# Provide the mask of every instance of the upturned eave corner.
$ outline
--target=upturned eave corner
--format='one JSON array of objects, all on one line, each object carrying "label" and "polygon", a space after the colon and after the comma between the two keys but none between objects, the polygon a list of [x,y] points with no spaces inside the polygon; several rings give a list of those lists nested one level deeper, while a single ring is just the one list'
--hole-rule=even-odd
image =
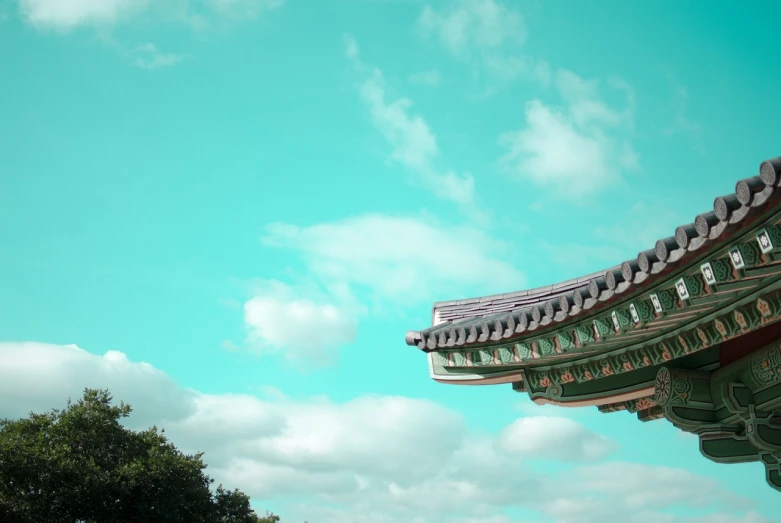
[{"label": "upturned eave corner", "polygon": [[713,210],[696,216],[694,222],[676,228],[674,236],[658,240],[654,248],[639,253],[637,258],[593,275],[530,290],[433,304],[430,327],[406,333],[405,342],[425,352],[431,380],[452,385],[510,384],[515,391],[527,394],[535,404],[574,407],[597,407],[603,413],[626,411],[644,422],[665,419],[677,428],[698,436],[702,455],[718,463],[763,462],[768,484],[781,491],[781,219],[781,157],[762,162],[758,176],[738,181],[734,193],[714,199]]},{"label": "upturned eave corner", "polygon": [[692,223],[679,226],[672,236],[658,240],[652,248],[639,253],[637,257],[603,271],[557,284],[528,290],[469,299],[435,303],[432,312],[432,327],[422,330],[420,344],[430,349],[468,347],[488,343],[523,339],[534,332],[569,323],[634,295],[640,294],[650,285],[679,269],[681,264],[693,262],[737,235],[769,210],[776,208],[781,200],[779,188],[781,184],[781,157],[761,162],[760,175],[737,181],[734,193],[715,198],[712,210],[698,215]]},{"label": "upturned eave corner", "polygon": [[419,343],[421,342],[421,333],[418,331],[409,330],[405,335],[405,341],[408,346],[419,347]]}]

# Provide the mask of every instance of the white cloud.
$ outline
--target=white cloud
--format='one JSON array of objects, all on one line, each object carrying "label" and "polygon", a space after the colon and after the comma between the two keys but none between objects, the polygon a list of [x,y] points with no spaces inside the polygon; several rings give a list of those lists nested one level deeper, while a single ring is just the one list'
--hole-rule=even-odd
[{"label": "white cloud", "polygon": [[537,459],[554,459],[560,461],[593,461],[601,459],[617,448],[615,442],[603,436],[593,433],[575,421],[564,417],[542,416],[535,416],[521,418],[504,428],[498,437],[498,442],[502,449],[510,453]]},{"label": "white cloud", "polygon": [[549,106],[537,99],[526,103],[526,126],[518,131],[504,133],[498,141],[508,150],[501,160],[508,171],[519,178],[528,179],[537,184],[562,189],[565,196],[578,197],[592,192],[621,178],[621,174],[637,166],[637,155],[623,135],[632,126],[633,100],[631,89],[624,83],[614,79],[612,86],[626,94],[627,106],[622,112],[612,108],[599,98],[598,82],[584,80],[570,71],[559,70],[556,77],[556,87],[565,104],[563,108]]},{"label": "white cloud", "polygon": [[439,85],[441,81],[441,73],[435,69],[423,71],[413,74],[408,77],[409,82],[415,84],[428,86],[435,87]]},{"label": "white cloud", "polygon": [[527,35],[526,27],[522,16],[518,11],[494,0],[460,0],[448,3],[440,10],[426,4],[420,15],[417,23],[420,33],[425,37],[435,36],[453,56],[467,61],[479,67],[495,79],[507,82],[519,78],[531,78],[547,84],[550,78],[550,72],[546,63],[526,55],[521,51]]},{"label": "white cloud", "polygon": [[299,364],[306,363],[320,365],[333,362],[341,345],[351,343],[355,339],[357,332],[357,321],[343,308],[327,302],[314,300],[310,297],[302,295],[288,285],[281,282],[271,281],[259,283],[255,291],[255,296],[244,304],[244,314],[245,322],[250,331],[249,341],[261,352],[273,352],[284,351],[284,355],[290,360]]},{"label": "white cloud", "polygon": [[[632,89],[619,79],[610,79],[609,86],[627,96],[626,109],[616,110],[601,100],[599,82],[584,80],[574,73],[561,68],[552,80],[563,102],[561,106],[550,105],[538,99],[528,101],[525,110],[526,124],[521,130],[505,133],[500,137],[500,144],[508,150],[500,162],[512,174],[540,185],[552,186],[569,196],[578,198],[619,179],[622,173],[637,166],[637,155],[624,135],[632,128],[634,103]],[[436,36],[447,50],[455,56],[472,62],[495,80],[506,83],[518,78],[535,79],[547,86],[552,76],[548,63],[521,52],[527,33],[523,19],[518,11],[495,0],[459,0],[439,9],[427,5],[418,19],[418,27],[424,35]]]},{"label": "white cloud", "polygon": [[360,95],[369,108],[373,125],[387,141],[392,149],[390,159],[402,166],[414,175],[413,181],[443,199],[453,201],[474,218],[486,220],[485,214],[477,208],[474,178],[470,173],[457,174],[453,169],[442,169],[437,164],[440,152],[436,137],[423,117],[412,111],[412,101],[404,96],[393,99],[389,96],[383,72],[377,68],[370,69],[361,62],[357,43],[353,37],[345,34],[346,55],[353,63],[357,70],[367,76],[360,86]]},{"label": "white cloud", "polygon": [[[378,214],[366,214],[338,221],[307,226],[278,223],[268,225],[261,240],[266,247],[292,250],[302,262],[309,280],[292,285],[277,281],[255,281],[251,299],[244,304],[245,324],[249,331],[249,342],[260,354],[281,353],[293,363],[318,366],[334,362],[340,347],[354,341],[359,320],[367,314],[385,314],[401,306],[428,302],[461,294],[494,292],[523,287],[525,278],[511,263],[514,253],[510,245],[494,239],[476,228],[447,226],[439,223],[432,217],[401,217]],[[236,345],[230,341],[223,343],[226,349],[235,351]]]},{"label": "white cloud", "polygon": [[486,292],[520,288],[524,285],[524,277],[511,263],[513,252],[510,245],[492,238],[476,228],[444,226],[431,217],[398,217],[379,214],[367,214],[333,222],[303,227],[280,223],[268,225],[262,242],[268,246],[294,249],[300,253],[310,273],[316,275],[323,284],[330,289],[344,287],[368,290],[380,301],[405,304],[430,301],[435,298],[479,289]]},{"label": "white cloud", "polygon": [[149,0],[19,0],[20,11],[26,20],[31,24],[41,28],[50,28],[60,30],[65,30],[80,26],[109,26],[125,20],[145,10],[149,4]]},{"label": "white cloud", "polygon": [[[705,523],[769,523],[769,519],[751,510],[750,502],[728,493],[717,482],[680,469],[618,462],[607,462],[550,473],[525,466],[526,453],[535,450],[556,460],[555,447],[564,452],[559,460],[584,459],[598,455],[580,440],[595,442],[603,439],[571,421],[551,417],[516,422],[497,434],[477,434],[469,430],[459,413],[427,400],[388,396],[361,396],[339,404],[325,398],[291,399],[278,392],[261,396],[242,394],[206,394],[177,387],[163,372],[113,351],[101,357],[75,348],[35,343],[0,343],[0,417],[18,417],[30,410],[40,411],[63,407],[67,397],[79,397],[84,386],[109,387],[117,399],[127,400],[135,408],[129,422],[138,428],[156,423],[185,452],[205,451],[210,474],[228,486],[240,488],[252,496],[255,505],[262,510],[265,500],[272,500],[285,520],[322,522],[367,521],[382,523],[421,522],[464,523],[476,521],[506,523],[515,521],[502,513],[513,506],[537,515],[531,520],[561,523]],[[667,512],[672,507],[695,509],[708,518],[675,518]],[[535,438],[534,450],[521,443],[522,453],[508,439],[512,436]],[[556,435],[547,442],[520,429]]]},{"label": "white cloud", "polygon": [[178,2],[170,0],[154,3],[147,0],[19,0],[20,13],[27,22],[41,29],[52,29],[64,31],[82,27],[107,28],[130,20],[135,16],[148,13],[154,8],[172,18],[203,27],[206,18],[213,16],[236,19],[254,18],[264,12],[278,7],[284,4],[285,0],[205,0]]},{"label": "white cloud", "polygon": [[[133,415],[141,424],[150,424],[162,419],[181,419],[195,412],[194,393],[180,388],[164,373],[145,363],[131,363],[122,352],[108,351],[102,356],[96,356],[73,345],[60,346],[38,343],[0,343],[0,416],[18,417],[26,414],[31,410],[45,410],[55,406],[52,401],[62,402],[70,396],[76,399],[85,387],[98,388],[110,388],[117,398],[144,407]],[[32,378],[36,380],[33,385],[28,380]]]}]

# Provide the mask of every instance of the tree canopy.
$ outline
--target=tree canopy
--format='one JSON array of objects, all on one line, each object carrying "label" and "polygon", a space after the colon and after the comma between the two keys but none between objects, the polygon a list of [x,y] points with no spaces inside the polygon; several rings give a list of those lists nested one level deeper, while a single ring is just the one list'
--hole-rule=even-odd
[{"label": "tree canopy", "polygon": [[0,521],[11,523],[136,523],[276,523],[280,518],[272,513],[260,518],[251,508],[249,497],[239,490],[227,490],[220,485],[212,491],[213,480],[205,473],[206,465],[202,459],[203,453],[188,456],[180,451],[155,427],[139,432],[124,427],[119,421],[130,415],[132,408],[123,402],[115,406],[108,390],[86,389],[82,398],[75,402],[69,400],[66,408],[17,420],[0,420]]}]

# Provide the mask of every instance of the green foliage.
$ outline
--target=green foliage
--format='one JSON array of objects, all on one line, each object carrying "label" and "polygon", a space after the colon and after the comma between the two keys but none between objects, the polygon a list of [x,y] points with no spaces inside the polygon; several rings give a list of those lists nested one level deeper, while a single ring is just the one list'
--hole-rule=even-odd
[{"label": "green foliage", "polygon": [[85,389],[83,398],[73,404],[69,401],[66,410],[40,414],[31,413],[28,419],[0,421],[0,521],[11,523],[117,523],[134,522],[157,523],[277,523],[280,517],[269,513],[262,519],[251,509],[248,496],[238,490],[228,491],[219,486],[213,494],[210,487],[213,480],[206,475],[202,454],[184,455],[155,427],[138,433],[121,426],[120,420],[129,416],[132,409],[127,404],[113,405],[109,391]]}]

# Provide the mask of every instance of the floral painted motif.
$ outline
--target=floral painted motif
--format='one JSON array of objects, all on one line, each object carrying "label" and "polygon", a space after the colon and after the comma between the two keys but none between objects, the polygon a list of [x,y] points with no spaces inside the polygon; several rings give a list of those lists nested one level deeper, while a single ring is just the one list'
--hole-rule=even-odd
[{"label": "floral painted motif", "polygon": [[719,320],[715,320],[714,325],[717,331],[722,337],[725,340],[729,339],[729,334],[727,330],[725,325]]},{"label": "floral painted motif", "polygon": [[750,366],[751,375],[756,382],[761,385],[769,385],[781,381],[781,344],[775,344],[755,353],[752,358]]},{"label": "floral painted motif", "polygon": [[685,339],[681,336],[679,334],[678,339],[679,342],[683,348],[685,354],[687,354],[687,355],[692,353],[692,351]]},{"label": "floral painted motif", "polygon": [[[564,383],[582,382],[653,366],[690,354],[777,320],[781,318],[781,290],[772,291],[762,298],[755,299],[698,326],[689,324],[702,322],[706,315],[730,304],[721,300],[700,302],[695,299],[703,293],[716,292],[704,285],[712,280],[719,282],[743,279],[746,275],[741,271],[733,273],[729,256],[723,256],[695,269],[697,273],[686,275],[666,288],[656,287],[653,295],[637,296],[634,302],[622,305],[622,309],[608,310],[575,325],[569,324],[567,332],[543,331],[541,336],[525,339],[516,345],[518,352],[501,348],[489,354],[479,351],[462,352],[454,351],[448,356],[438,355],[443,366],[474,365],[492,365],[524,362],[544,364],[536,358],[555,359],[555,354],[567,353],[588,358],[598,354],[601,360],[566,363],[554,363],[555,370],[528,369],[530,383],[546,388]],[[737,254],[747,266],[765,265],[768,259],[753,260],[755,254],[760,254],[756,241],[752,241],[750,246],[744,249],[742,245]],[[629,344],[617,343],[614,339],[622,340],[626,330],[631,328],[648,329],[649,336],[637,336],[628,340]],[[698,311],[697,315],[686,312],[691,302],[679,302],[678,290],[694,298]],[[653,312],[657,305],[670,315],[657,328]],[[741,299],[749,292],[741,288],[737,290]],[[687,329],[681,335],[669,332],[680,328]],[[662,339],[652,340],[658,333]],[[464,361],[464,354],[469,354],[468,361]],[[704,304],[713,308],[706,311]],[[678,327],[679,317],[684,321]]]},{"label": "floral painted motif", "polygon": [[735,311],[734,316],[735,319],[738,324],[741,328],[743,330],[745,330],[748,326],[748,324],[746,320],[744,315],[739,311]]},{"label": "floral painted motif", "polygon": [[696,328],[696,332],[699,338],[702,342],[705,347],[709,346],[710,343],[705,332],[700,328]]},{"label": "floral painted motif", "polygon": [[644,397],[646,398],[641,398],[637,400],[636,405],[636,410],[645,410],[656,406],[656,404],[650,397]]},{"label": "floral painted motif", "polygon": [[772,311],[769,303],[761,298],[759,298],[756,303],[756,307],[764,319],[772,315]]}]

